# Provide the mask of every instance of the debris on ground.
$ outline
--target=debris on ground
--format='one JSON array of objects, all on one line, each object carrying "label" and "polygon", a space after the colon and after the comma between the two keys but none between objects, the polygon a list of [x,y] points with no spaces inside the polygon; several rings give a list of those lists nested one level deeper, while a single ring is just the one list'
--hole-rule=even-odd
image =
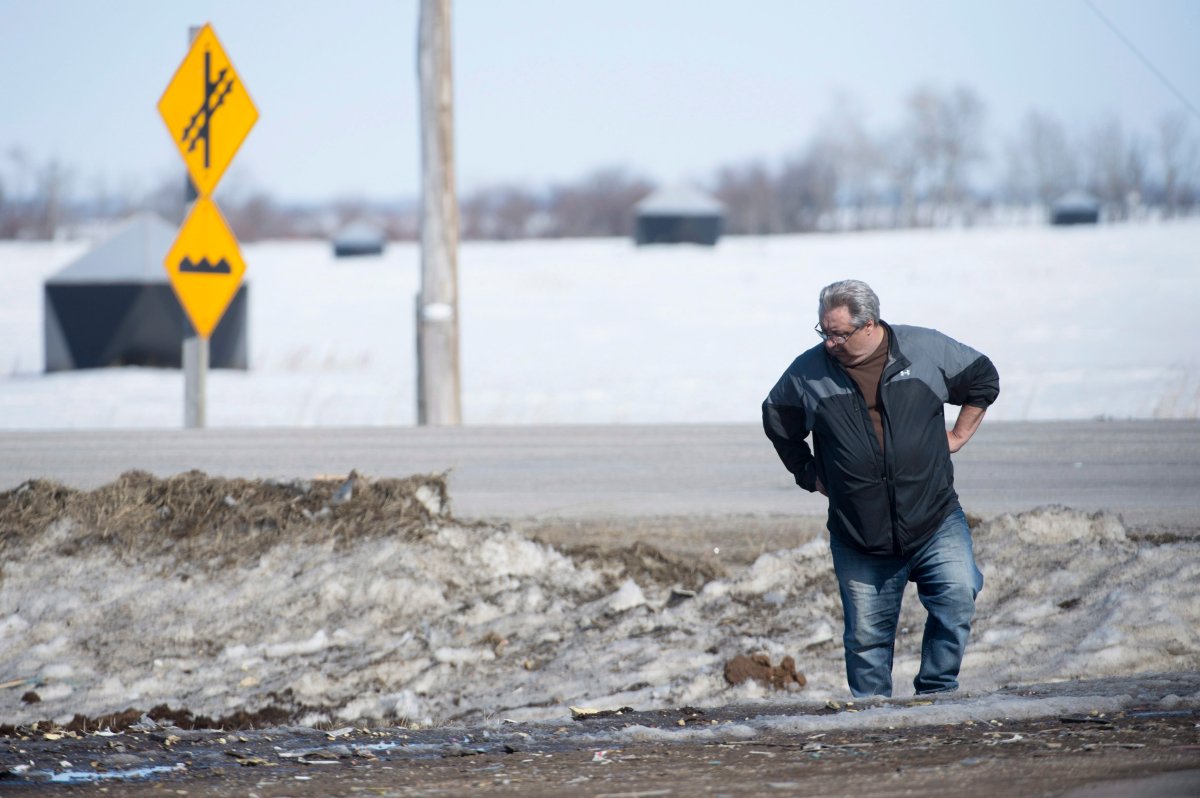
[{"label": "debris on ground", "polygon": [[733,685],[739,685],[749,680],[753,680],[773,689],[794,691],[803,688],[807,682],[805,675],[797,671],[794,659],[790,656],[784,656],[778,666],[773,665],[767,654],[760,652],[748,656],[743,654],[736,656],[725,665],[724,674],[726,681]]}]

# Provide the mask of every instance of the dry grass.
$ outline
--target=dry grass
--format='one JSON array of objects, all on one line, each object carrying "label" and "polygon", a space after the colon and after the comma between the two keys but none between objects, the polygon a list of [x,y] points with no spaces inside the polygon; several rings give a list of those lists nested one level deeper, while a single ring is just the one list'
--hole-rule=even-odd
[{"label": "dry grass", "polygon": [[[224,566],[253,560],[280,542],[346,544],[355,540],[383,536],[418,538],[451,519],[445,475],[421,475],[400,479],[371,480],[352,472],[347,478],[291,481],[285,482],[211,477],[197,470],[162,479],[140,471],[129,471],[110,484],[92,491],[78,491],[50,481],[33,480],[0,495],[0,557],[17,547],[48,546],[57,553],[71,555],[106,546],[130,561],[170,554],[196,564]],[[69,523],[69,534],[56,534],[64,522]]]}]

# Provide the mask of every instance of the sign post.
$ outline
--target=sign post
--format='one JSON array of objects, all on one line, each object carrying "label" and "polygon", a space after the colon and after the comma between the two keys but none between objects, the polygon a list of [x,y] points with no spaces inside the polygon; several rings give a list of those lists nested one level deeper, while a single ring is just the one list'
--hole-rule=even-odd
[{"label": "sign post", "polygon": [[236,240],[210,195],[258,117],[257,110],[211,26],[206,23],[193,38],[188,52],[160,99],[157,107],[187,168],[197,197],[163,263],[171,283],[196,335],[185,340],[183,354],[185,369],[185,427],[202,428],[205,424],[205,374],[207,370],[209,338],[239,287],[246,269]]}]

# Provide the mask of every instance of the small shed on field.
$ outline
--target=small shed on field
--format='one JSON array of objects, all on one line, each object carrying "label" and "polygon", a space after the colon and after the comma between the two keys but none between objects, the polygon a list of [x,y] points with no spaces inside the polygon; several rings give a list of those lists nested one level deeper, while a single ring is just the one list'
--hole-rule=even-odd
[{"label": "small shed on field", "polygon": [[[128,365],[180,368],[182,341],[193,329],[171,286],[163,261],[179,230],[154,214],[141,214],[131,218],[114,235],[49,278],[44,282],[44,326],[45,368],[46,372]],[[209,340],[209,365],[214,368],[247,369],[247,284],[242,283]]]},{"label": "small shed on field", "polygon": [[1086,191],[1074,190],[1065,194],[1053,203],[1050,214],[1050,221],[1052,225],[1096,224],[1099,222],[1100,204],[1098,200]]},{"label": "small shed on field", "polygon": [[344,257],[382,255],[385,245],[385,236],[379,229],[366,222],[358,221],[350,224],[338,233],[333,240],[333,245],[335,257]]},{"label": "small shed on field", "polygon": [[675,186],[657,190],[636,205],[635,240],[637,245],[691,243],[711,246],[715,245],[721,233],[725,208],[713,198],[695,189],[685,186]]}]

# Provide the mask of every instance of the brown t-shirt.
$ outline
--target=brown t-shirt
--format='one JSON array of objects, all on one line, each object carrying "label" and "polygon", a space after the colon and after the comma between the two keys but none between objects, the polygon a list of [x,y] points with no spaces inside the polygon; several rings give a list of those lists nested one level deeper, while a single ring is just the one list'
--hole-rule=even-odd
[{"label": "brown t-shirt", "polygon": [[868,410],[881,450],[884,448],[883,428],[879,387],[882,374],[888,358],[888,341],[886,329],[880,326],[881,340],[876,350],[863,362],[855,366],[845,366],[847,371],[857,384],[866,402]]}]

